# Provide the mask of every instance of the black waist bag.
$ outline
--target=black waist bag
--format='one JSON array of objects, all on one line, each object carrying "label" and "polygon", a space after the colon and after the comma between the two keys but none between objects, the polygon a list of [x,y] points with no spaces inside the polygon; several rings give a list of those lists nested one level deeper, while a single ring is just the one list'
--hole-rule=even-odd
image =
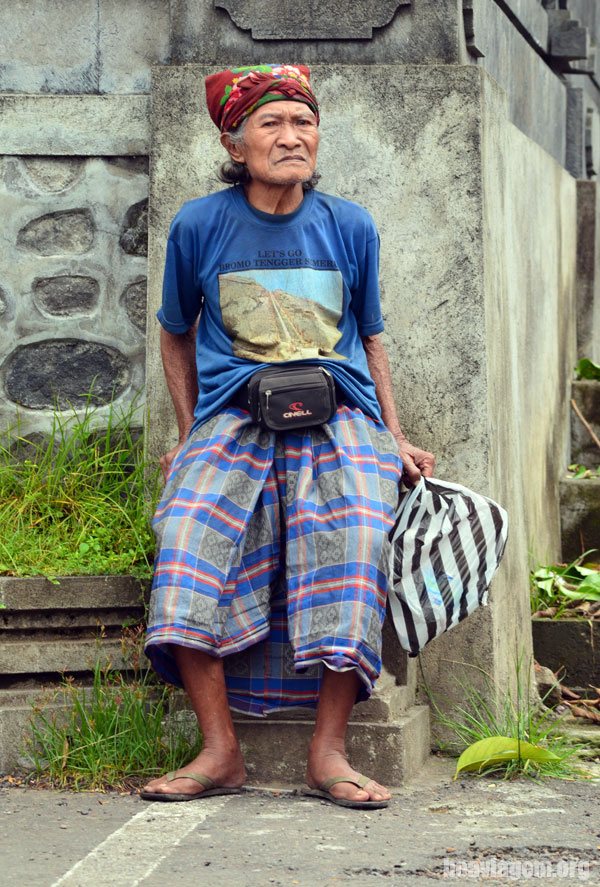
[{"label": "black waist bag", "polygon": [[248,407],[254,420],[263,427],[271,430],[280,431],[323,424],[333,416],[337,407],[334,378],[325,368],[317,366],[296,367],[268,368],[258,371],[249,380],[247,389]]}]

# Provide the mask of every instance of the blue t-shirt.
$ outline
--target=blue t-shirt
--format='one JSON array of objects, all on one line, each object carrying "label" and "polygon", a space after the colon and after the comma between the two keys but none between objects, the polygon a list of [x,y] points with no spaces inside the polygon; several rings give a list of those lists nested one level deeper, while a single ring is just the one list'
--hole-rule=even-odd
[{"label": "blue t-shirt", "polygon": [[361,337],[383,331],[378,279],[379,235],[369,212],[355,203],[310,189],[298,208],[289,214],[269,214],[250,206],[241,187],[236,186],[185,203],[172,221],[167,247],[162,306],[156,316],[169,333],[185,333],[200,315],[196,348],[199,394],[192,431],[224,408],[234,393],[253,373],[267,365],[302,361],[327,367],[350,401],[376,420],[382,418]]}]

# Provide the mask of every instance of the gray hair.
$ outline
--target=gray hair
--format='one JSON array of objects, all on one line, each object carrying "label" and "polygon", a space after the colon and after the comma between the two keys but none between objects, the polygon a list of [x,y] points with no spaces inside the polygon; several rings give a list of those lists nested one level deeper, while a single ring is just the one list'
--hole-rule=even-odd
[{"label": "gray hair", "polygon": [[[233,185],[250,183],[251,177],[245,164],[236,162],[230,158],[222,164],[217,174],[219,180],[224,183]],[[236,128],[226,132],[232,144],[237,145],[243,144],[248,117]],[[309,180],[302,183],[303,190],[310,190],[315,188],[321,177],[319,173],[315,170]]]}]

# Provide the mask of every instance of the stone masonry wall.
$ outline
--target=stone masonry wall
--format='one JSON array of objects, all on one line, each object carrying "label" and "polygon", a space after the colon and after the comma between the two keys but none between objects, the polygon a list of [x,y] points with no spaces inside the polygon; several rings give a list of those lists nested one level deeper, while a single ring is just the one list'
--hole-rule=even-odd
[{"label": "stone masonry wall", "polygon": [[113,397],[128,401],[143,389],[146,312],[147,202],[148,179],[147,157],[67,157],[5,156],[0,159],[0,210],[3,220],[3,261],[0,276],[0,310],[3,332],[0,342],[0,426],[5,428],[19,421],[21,433],[49,427],[53,406],[64,408],[81,403],[91,391],[92,404],[104,405]]}]

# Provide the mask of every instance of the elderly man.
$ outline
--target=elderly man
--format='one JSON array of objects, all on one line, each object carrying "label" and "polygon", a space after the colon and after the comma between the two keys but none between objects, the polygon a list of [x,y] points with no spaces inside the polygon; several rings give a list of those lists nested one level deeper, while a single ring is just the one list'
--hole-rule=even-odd
[{"label": "elderly man", "polygon": [[[378,234],[370,215],[359,205],[315,191],[319,111],[306,66],[263,65],[230,69],[206,78],[207,105],[230,157],[220,175],[231,187],[184,204],[172,223],[168,242],[160,322],[162,359],[179,426],[180,443],[161,460],[167,483],[153,522],[158,543],[146,652],[161,677],[186,689],[204,737],[201,755],[180,770],[148,783],[141,795],[152,800],[184,800],[239,791],[247,776],[230,709],[260,716],[297,705],[316,708],[316,724],[308,751],[306,792],[348,807],[386,807],[390,796],[388,789],[354,770],[345,755],[345,732],[354,703],[369,697],[381,670],[381,630],[385,614],[389,539],[402,475],[410,483],[433,472],[434,456],[409,444],[400,428],[394,406],[388,360],[378,335],[383,329],[378,286]],[[279,417],[283,428],[269,420],[269,397],[279,391],[287,404]],[[265,390],[257,371],[275,371]]]}]

